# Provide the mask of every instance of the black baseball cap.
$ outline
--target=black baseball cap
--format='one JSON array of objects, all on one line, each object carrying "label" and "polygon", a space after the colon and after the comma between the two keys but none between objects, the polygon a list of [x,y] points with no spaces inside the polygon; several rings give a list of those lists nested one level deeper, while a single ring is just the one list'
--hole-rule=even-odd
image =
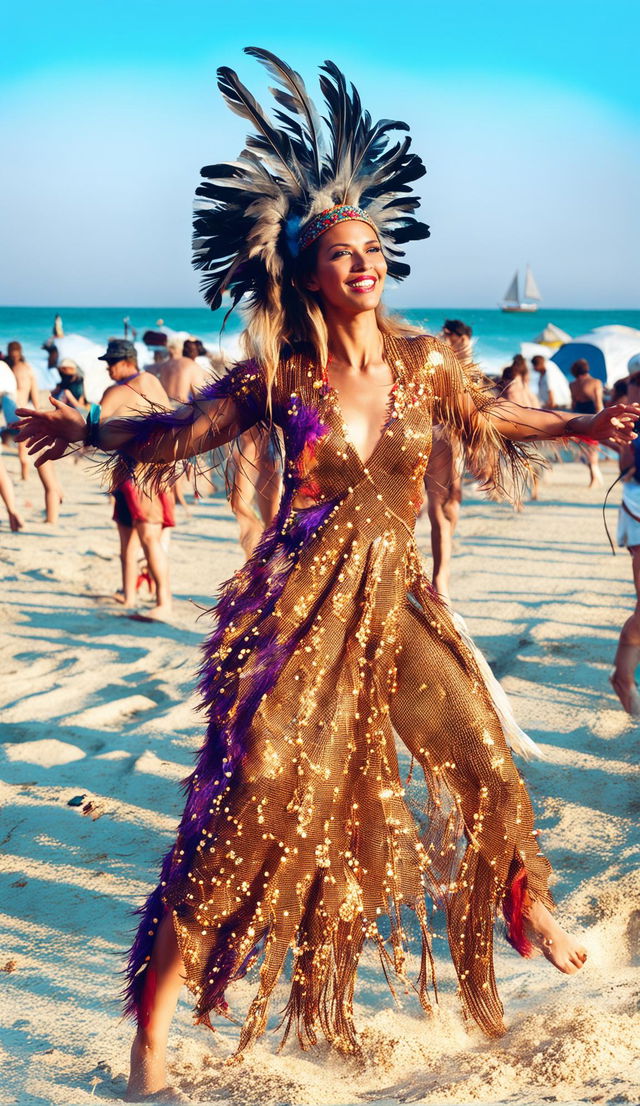
[{"label": "black baseball cap", "polygon": [[108,342],[107,351],[97,359],[103,360],[109,363],[114,363],[122,360],[133,361],[137,361],[137,353],[133,343],[125,339],[113,339]]}]

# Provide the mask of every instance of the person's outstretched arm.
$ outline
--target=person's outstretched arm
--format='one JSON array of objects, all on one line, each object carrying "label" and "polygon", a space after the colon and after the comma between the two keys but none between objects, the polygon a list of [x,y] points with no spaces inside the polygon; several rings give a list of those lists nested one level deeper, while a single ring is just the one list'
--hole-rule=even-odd
[{"label": "person's outstretched arm", "polygon": [[473,437],[481,433],[483,423],[488,421],[492,430],[505,440],[513,442],[542,441],[565,437],[584,437],[594,441],[612,441],[622,445],[635,439],[634,425],[640,417],[640,404],[617,404],[591,415],[582,415],[543,408],[524,407],[505,397],[496,398],[488,393],[461,365],[448,347],[439,344],[434,360],[434,388],[436,395],[436,417],[446,424],[450,424],[462,436]]},{"label": "person's outstretched arm", "polygon": [[640,404],[619,404],[593,415],[578,415],[570,412],[524,407],[503,397],[498,398],[474,370],[462,367],[449,348],[431,339],[425,349],[425,366],[431,375],[433,394],[432,420],[443,425],[451,437],[459,443],[464,453],[465,462],[487,491],[519,502],[523,491],[543,461],[532,449],[532,442],[573,437],[619,444],[630,443],[636,436],[634,427],[640,416]]},{"label": "person's outstretched arm", "polygon": [[[581,437],[600,442],[612,441],[618,444],[628,443],[636,437],[634,426],[640,417],[640,404],[617,404],[591,415],[577,415],[556,410],[527,408],[506,400],[498,399],[485,413],[502,436],[512,441],[530,441],[547,440],[563,437]],[[466,399],[470,418],[478,411],[468,395]]]},{"label": "person's outstretched arm", "polygon": [[174,463],[225,444],[261,420],[265,414],[265,389],[262,374],[251,365],[239,365],[206,388],[193,400],[174,409],[156,404],[149,404],[149,412],[142,414],[115,413],[89,425],[78,411],[50,397],[52,411],[33,411],[22,407],[17,413],[21,420],[17,440],[28,442],[30,454],[39,454],[36,465],[61,457],[71,444],[86,443],[108,453],[117,453],[146,466],[169,467]]}]

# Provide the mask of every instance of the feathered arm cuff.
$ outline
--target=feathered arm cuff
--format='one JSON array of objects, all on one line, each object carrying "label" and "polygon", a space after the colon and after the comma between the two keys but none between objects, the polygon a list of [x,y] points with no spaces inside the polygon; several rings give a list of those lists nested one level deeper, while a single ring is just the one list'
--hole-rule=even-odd
[{"label": "feathered arm cuff", "polygon": [[[463,452],[466,466],[479,481],[483,489],[495,498],[507,498],[516,503],[520,502],[524,492],[539,470],[547,464],[529,442],[515,441],[500,431],[498,424],[499,401],[492,390],[491,383],[474,366],[463,367],[447,344],[436,342],[427,358],[427,365],[433,379],[434,401],[433,418],[435,423],[441,424],[452,440],[458,443]],[[527,411],[522,408],[524,418]]]},{"label": "feathered arm cuff", "polygon": [[139,415],[116,415],[99,423],[99,448],[110,455],[100,462],[112,488],[129,478],[150,491],[157,491],[173,484],[191,461],[200,454],[218,451],[218,463],[223,464],[226,458],[219,449],[252,428],[266,423],[266,390],[262,373],[250,363],[233,367],[225,376],[205,387],[192,401],[172,410],[150,402],[147,411]]}]

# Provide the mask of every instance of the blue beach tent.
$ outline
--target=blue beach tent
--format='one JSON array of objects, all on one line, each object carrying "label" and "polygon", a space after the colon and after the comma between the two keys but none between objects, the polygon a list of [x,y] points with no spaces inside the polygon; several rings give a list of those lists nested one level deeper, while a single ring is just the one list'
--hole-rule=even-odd
[{"label": "blue beach tent", "polygon": [[575,338],[561,346],[553,355],[551,359],[558,365],[565,375],[569,377],[572,364],[579,359],[586,359],[592,375],[609,387],[618,380],[627,376],[629,360],[640,353],[640,330],[620,325],[611,325],[596,328],[591,332]]}]

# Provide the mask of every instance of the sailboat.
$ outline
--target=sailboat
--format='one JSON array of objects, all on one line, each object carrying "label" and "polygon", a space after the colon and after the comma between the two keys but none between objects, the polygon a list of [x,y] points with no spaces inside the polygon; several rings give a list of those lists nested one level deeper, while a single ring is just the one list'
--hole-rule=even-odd
[{"label": "sailboat", "polygon": [[503,312],[535,312],[538,308],[538,302],[542,299],[529,264],[526,268],[524,287],[524,295],[521,301],[519,294],[519,271],[516,272],[506,291],[503,302],[499,306]]}]

